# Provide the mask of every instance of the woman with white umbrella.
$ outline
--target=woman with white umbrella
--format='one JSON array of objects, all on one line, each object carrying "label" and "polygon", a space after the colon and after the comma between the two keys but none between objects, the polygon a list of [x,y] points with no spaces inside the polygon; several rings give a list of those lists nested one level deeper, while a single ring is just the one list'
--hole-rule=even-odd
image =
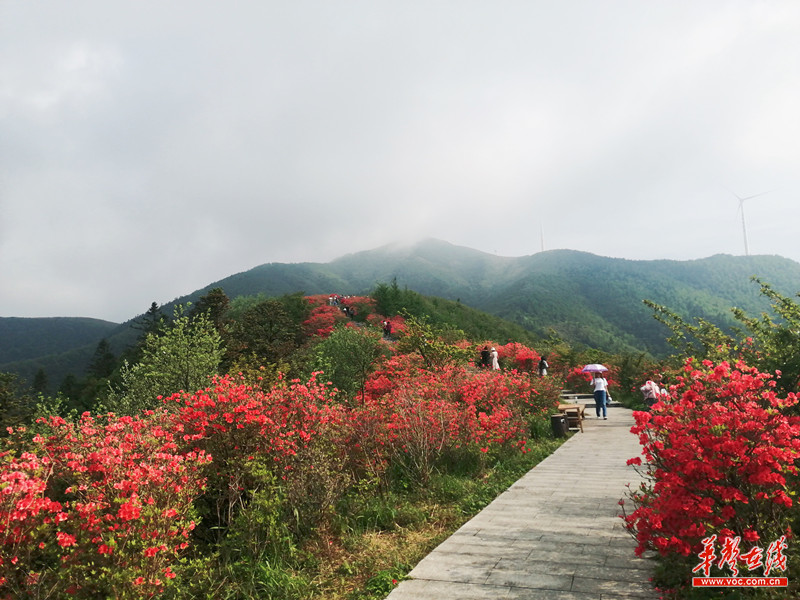
[{"label": "woman with white umbrella", "polygon": [[603,419],[607,420],[607,409],[608,387],[608,381],[600,374],[608,369],[602,365],[596,364],[591,364],[584,367],[581,371],[592,373],[593,378],[592,383],[594,391],[594,397],[596,404],[596,414],[599,419],[602,410]]}]

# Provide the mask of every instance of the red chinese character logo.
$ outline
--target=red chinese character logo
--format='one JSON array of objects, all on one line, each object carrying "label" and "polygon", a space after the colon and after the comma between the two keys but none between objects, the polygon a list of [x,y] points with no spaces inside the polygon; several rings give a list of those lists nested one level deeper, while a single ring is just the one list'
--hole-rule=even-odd
[{"label": "red chinese character logo", "polygon": [[721,556],[718,566],[721,568],[727,564],[730,568],[732,576],[736,577],[739,573],[737,563],[740,558],[740,551],[739,546],[741,537],[737,536],[732,538],[725,538],[722,545]]},{"label": "red chinese character logo", "polygon": [[746,553],[739,555],[740,560],[744,561],[747,569],[751,571],[755,570],[763,565],[763,549],[757,546],[754,546]]},{"label": "red chinese character logo", "polygon": [[[742,562],[749,572],[763,566],[764,576],[768,578],[772,570],[787,571],[787,558],[784,551],[788,548],[785,535],[770,544],[766,552],[762,548],[755,546],[745,553],[741,553],[740,546],[741,540],[739,536],[722,538],[721,552],[717,566],[721,568],[728,567],[733,577],[737,577],[739,573],[739,566]],[[705,577],[710,577],[711,569],[714,565],[717,558],[714,547],[717,540],[716,534],[702,540],[703,550],[697,555],[702,561],[692,569],[692,573],[701,573]]]},{"label": "red chinese character logo", "polygon": [[709,577],[711,568],[716,558],[714,547],[717,538],[716,534],[702,540],[703,549],[697,556],[702,560],[691,572],[696,573],[701,570],[704,577]]},{"label": "red chinese character logo", "polygon": [[764,576],[767,577],[773,569],[784,571],[787,569],[787,559],[783,552],[788,547],[786,543],[786,537],[785,535],[780,538],[769,545],[764,563]]}]

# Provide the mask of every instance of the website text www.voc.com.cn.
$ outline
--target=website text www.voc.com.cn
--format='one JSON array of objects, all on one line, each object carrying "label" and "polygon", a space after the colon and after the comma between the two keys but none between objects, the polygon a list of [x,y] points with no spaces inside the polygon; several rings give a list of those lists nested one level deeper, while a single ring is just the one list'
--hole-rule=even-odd
[{"label": "website text www.voc.com.cn", "polygon": [[788,587],[788,578],[784,577],[697,577],[693,579],[693,587]]}]

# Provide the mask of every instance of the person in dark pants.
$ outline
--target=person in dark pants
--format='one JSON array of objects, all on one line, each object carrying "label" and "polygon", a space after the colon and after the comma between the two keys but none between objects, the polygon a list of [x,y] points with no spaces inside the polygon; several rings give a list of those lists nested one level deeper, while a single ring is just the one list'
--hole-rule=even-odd
[{"label": "person in dark pants", "polygon": [[487,344],[481,351],[480,356],[481,354],[480,364],[481,368],[488,368],[490,361],[490,354],[489,347]]},{"label": "person in dark pants", "polygon": [[608,383],[606,379],[599,373],[595,372],[593,376],[592,384],[594,389],[594,397],[596,404],[596,414],[599,419],[602,411],[603,419],[607,419],[607,413]]},{"label": "person in dark pants", "polygon": [[546,359],[546,356],[542,356],[538,364],[538,372],[540,376],[546,376],[549,365]]}]

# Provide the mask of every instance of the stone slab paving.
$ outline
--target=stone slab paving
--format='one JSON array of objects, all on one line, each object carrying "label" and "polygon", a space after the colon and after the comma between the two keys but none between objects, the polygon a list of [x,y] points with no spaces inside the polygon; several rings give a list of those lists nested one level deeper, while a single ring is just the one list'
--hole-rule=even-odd
[{"label": "stone slab paving", "polygon": [[633,468],[626,465],[627,459],[640,454],[638,440],[630,431],[633,421],[631,410],[611,408],[608,421],[594,418],[594,407],[587,407],[583,433],[576,433],[555,452],[529,472],[421,561],[386,599],[391,600],[482,600],[486,599],[531,600],[571,600],[656,599],[660,596],[650,587],[651,562],[634,556],[635,543],[623,526],[618,501],[626,495],[626,483],[637,485],[639,477]]}]

